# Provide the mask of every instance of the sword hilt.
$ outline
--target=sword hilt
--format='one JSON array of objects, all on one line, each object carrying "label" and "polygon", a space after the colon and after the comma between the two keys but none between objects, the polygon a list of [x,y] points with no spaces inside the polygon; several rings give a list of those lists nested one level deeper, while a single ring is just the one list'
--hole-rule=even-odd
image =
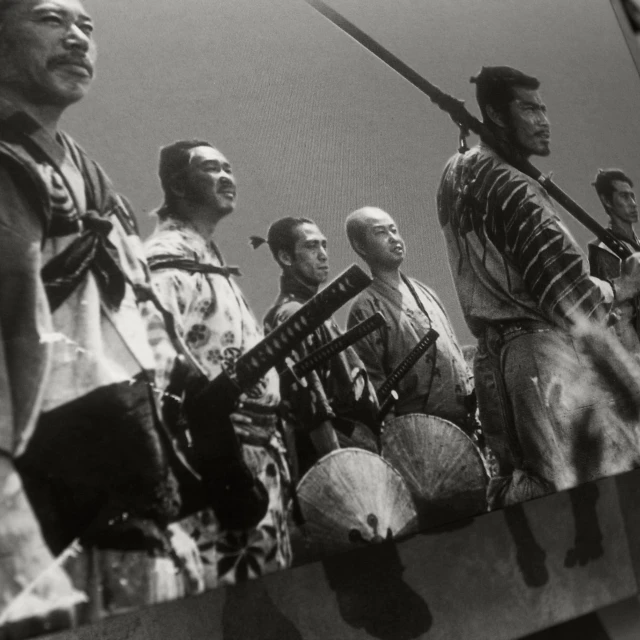
[{"label": "sword hilt", "polygon": [[316,350],[295,364],[290,370],[297,380],[305,376],[311,371],[315,370],[329,359],[347,348],[370,333],[386,324],[386,320],[381,312],[377,312],[356,325],[342,335]]},{"label": "sword hilt", "polygon": [[276,328],[237,361],[234,370],[235,379],[240,388],[244,390],[254,385],[266,374],[269,369],[278,364],[307,336],[333,315],[334,312],[368,286],[373,281],[358,265],[352,265],[325,288],[310,299],[290,317]]}]

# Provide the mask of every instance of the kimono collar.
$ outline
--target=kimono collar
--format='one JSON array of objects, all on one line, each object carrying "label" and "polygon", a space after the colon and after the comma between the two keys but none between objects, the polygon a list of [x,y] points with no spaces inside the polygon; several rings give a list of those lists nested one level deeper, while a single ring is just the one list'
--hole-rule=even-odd
[{"label": "kimono collar", "polygon": [[618,230],[614,230],[611,222],[608,226],[608,230],[615,236],[619,239],[629,244],[637,250],[640,249],[640,242],[634,231],[632,229],[632,236],[628,236],[619,232]]},{"label": "kimono collar", "polygon": [[65,151],[62,141],[54,138],[44,129],[40,123],[13,103],[0,97],[0,139],[10,143],[24,145],[28,139],[38,150],[42,154],[57,167],[64,161]]},{"label": "kimono collar", "polygon": [[280,280],[280,288],[281,294],[291,296],[306,301],[313,297],[317,292],[319,288],[310,286],[291,275],[283,273]]}]

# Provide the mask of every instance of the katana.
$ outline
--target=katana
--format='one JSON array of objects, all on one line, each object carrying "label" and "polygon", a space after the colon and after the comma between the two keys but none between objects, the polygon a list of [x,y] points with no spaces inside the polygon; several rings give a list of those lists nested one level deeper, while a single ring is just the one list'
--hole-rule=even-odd
[{"label": "katana", "polygon": [[363,338],[386,324],[386,320],[381,312],[377,312],[368,318],[357,324],[348,331],[315,350],[307,356],[299,361],[294,363],[288,363],[287,369],[281,374],[286,376],[288,371],[298,382],[312,371],[316,370],[331,358],[354,344]]},{"label": "katana", "polygon": [[386,415],[391,409],[398,397],[397,393],[395,389],[404,376],[413,368],[418,361],[430,348],[436,341],[439,335],[435,330],[430,329],[400,363],[396,367],[385,380],[378,390],[378,396],[381,403],[379,415],[379,419],[383,420]]},{"label": "katana", "polygon": [[339,13],[321,0],[304,0],[333,24],[347,34],[430,98],[439,108],[447,113],[460,130],[461,142],[471,132],[475,133],[486,143],[494,149],[510,164],[542,185],[550,196],[554,199],[571,215],[590,231],[614,253],[623,260],[633,252],[598,222],[552,180],[551,175],[546,176],[524,157],[518,154],[495,138],[486,125],[470,113],[466,108],[463,101],[456,99],[422,77],[418,73]]}]

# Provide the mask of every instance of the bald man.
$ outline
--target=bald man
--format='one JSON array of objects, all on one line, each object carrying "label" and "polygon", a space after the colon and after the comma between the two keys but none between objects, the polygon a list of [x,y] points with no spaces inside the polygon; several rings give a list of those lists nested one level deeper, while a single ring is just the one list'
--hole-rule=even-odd
[{"label": "bald man", "polygon": [[406,247],[395,222],[388,213],[376,207],[364,207],[351,213],[346,219],[346,230],[352,248],[369,266],[374,282],[356,298],[350,310],[348,321],[349,328],[377,311],[383,312],[389,326],[384,330],[376,332],[357,342],[355,347],[366,367],[376,390],[430,329],[434,329],[439,335],[435,346],[426,353],[401,381],[397,389],[399,396],[393,410],[396,415],[421,413],[438,416],[453,422],[468,431],[472,429],[475,406],[471,374],[445,311],[437,296],[423,284],[405,275],[400,269],[406,254]]}]

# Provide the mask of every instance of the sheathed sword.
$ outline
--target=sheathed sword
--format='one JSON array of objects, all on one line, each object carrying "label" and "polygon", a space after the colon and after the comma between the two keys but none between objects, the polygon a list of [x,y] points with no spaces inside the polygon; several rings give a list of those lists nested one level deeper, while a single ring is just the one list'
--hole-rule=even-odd
[{"label": "sheathed sword", "polygon": [[311,372],[317,369],[331,358],[354,344],[358,341],[387,323],[382,312],[375,312],[372,316],[362,321],[343,334],[315,350],[298,362],[287,361],[287,367],[281,376],[292,375],[299,383]]},{"label": "sheathed sword", "polygon": [[493,148],[510,164],[542,185],[550,196],[556,200],[564,209],[590,231],[614,253],[623,260],[632,254],[631,250],[598,222],[552,180],[551,175],[546,176],[524,157],[516,153],[496,139],[488,128],[465,108],[463,101],[457,99],[426,80],[414,70],[322,0],[304,0],[331,22],[429,97],[439,108],[447,113],[460,130],[461,141],[471,132],[475,133],[486,143]]},{"label": "sheathed sword", "polygon": [[383,383],[378,390],[378,394],[381,404],[379,415],[379,419],[381,422],[390,410],[397,399],[397,392],[394,396],[396,386],[402,379],[435,342],[440,335],[434,330],[430,329],[402,361],[396,367]]},{"label": "sheathed sword", "polygon": [[254,478],[243,461],[242,451],[230,417],[236,408],[239,397],[251,389],[272,367],[280,365],[296,346],[330,317],[338,309],[370,284],[372,279],[357,265],[353,265],[314,296],[284,322],[237,360],[233,369],[225,371],[212,380],[196,378],[183,394],[182,410],[187,420],[190,438],[189,459],[201,478],[206,498],[214,509],[224,528],[243,529],[256,525],[263,517],[268,505],[266,492],[258,479]]}]

